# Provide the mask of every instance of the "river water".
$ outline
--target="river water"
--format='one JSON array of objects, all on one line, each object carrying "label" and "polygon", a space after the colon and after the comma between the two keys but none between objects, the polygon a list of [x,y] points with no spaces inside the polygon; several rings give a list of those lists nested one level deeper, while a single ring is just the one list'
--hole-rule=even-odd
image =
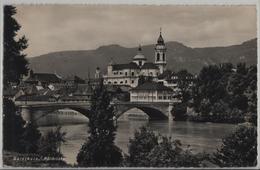
[{"label": "river water", "polygon": [[[152,130],[163,135],[171,136],[174,139],[180,140],[183,145],[183,147],[187,147],[189,145],[193,152],[195,153],[204,151],[209,153],[214,152],[217,148],[221,146],[221,139],[233,131],[236,126],[237,125],[227,124],[207,123],[203,123],[175,121],[159,121],[137,120],[122,120],[118,122],[118,127],[115,141],[116,145],[120,147],[124,153],[128,153],[128,148],[129,138],[133,138],[135,130],[137,130],[143,125],[148,127]],[[62,131],[66,131],[66,138],[67,142],[61,146],[61,150],[67,162],[72,164],[76,163],[76,157],[79,150],[87,137],[88,127],[87,123],[82,124],[70,125],[62,125]],[[46,126],[38,128],[43,134],[47,131],[56,127],[52,126]]]}]

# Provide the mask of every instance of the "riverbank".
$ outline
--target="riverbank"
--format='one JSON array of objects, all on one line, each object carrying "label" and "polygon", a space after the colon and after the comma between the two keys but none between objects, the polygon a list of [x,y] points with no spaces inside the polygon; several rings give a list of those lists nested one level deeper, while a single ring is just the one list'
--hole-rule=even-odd
[{"label": "riverbank", "polygon": [[[235,112],[225,112],[217,113],[219,112],[213,113],[212,112],[206,113],[199,113],[194,111],[196,110],[192,107],[188,107],[187,104],[188,103],[183,103],[176,105],[173,111],[172,112],[173,118],[174,116],[174,121],[185,121],[205,123],[209,122],[214,123],[218,123],[237,124],[242,123],[246,121],[253,123],[255,125],[257,125],[257,115],[252,113],[243,113],[239,111]],[[248,120],[245,120],[246,116]]]}]

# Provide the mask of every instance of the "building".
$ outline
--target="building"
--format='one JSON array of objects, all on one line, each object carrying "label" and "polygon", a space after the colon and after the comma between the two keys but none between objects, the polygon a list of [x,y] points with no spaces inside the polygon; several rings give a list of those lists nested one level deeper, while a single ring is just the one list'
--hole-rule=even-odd
[{"label": "building", "polygon": [[160,31],[160,33],[155,49],[155,59],[154,63],[150,62],[147,62],[147,58],[143,55],[141,46],[139,46],[137,53],[133,58],[133,59],[130,63],[122,64],[115,64],[112,60],[109,64],[107,68],[107,74],[103,76],[104,80],[104,84],[113,85],[126,86],[135,87],[138,85],[138,81],[140,76],[152,77],[153,80],[156,81],[158,76],[164,72],[166,68],[166,49],[164,41],[162,36]]},{"label": "building", "polygon": [[50,84],[55,85],[55,84],[59,84],[63,83],[63,81],[58,75],[50,73],[35,73],[31,70],[29,73],[29,77],[26,79],[24,81],[25,84],[34,85],[36,85],[46,87],[50,85]]},{"label": "building", "polygon": [[172,101],[173,90],[170,88],[163,85],[163,84],[151,81],[152,82],[147,82],[136,87],[131,89],[130,92],[130,101],[133,102],[168,102]]},{"label": "building", "polygon": [[173,72],[169,70],[166,70],[164,73],[158,76],[158,80],[157,82],[161,83],[166,86],[171,88],[175,91],[173,92],[179,93],[181,91],[180,86],[181,85],[186,87],[187,88],[192,88],[194,86],[194,82],[196,78],[197,77],[193,75],[185,70],[182,70],[177,73]]},{"label": "building", "polygon": [[85,84],[85,80],[79,77],[80,76],[73,75],[75,76],[69,76],[64,79],[64,82],[66,86],[72,86],[78,84]]},{"label": "building", "polygon": [[155,49],[155,63],[158,67],[160,71],[160,75],[161,74],[166,70],[166,50],[167,50],[165,45],[164,40],[161,34],[161,30],[160,33],[158,40],[157,39],[157,43]]}]

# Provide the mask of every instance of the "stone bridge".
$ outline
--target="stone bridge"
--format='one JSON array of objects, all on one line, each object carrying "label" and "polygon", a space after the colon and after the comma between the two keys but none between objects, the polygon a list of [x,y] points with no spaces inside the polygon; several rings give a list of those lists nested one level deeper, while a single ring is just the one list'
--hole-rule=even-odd
[{"label": "stone bridge", "polygon": [[141,110],[148,115],[150,119],[155,119],[153,120],[160,119],[172,119],[171,115],[172,117],[171,111],[173,107],[173,103],[163,102],[118,102],[114,103],[110,103],[116,107],[114,107],[116,115],[117,118],[129,110],[133,108],[137,108]]},{"label": "stone bridge", "polygon": [[91,103],[88,101],[82,101],[62,102],[58,101],[54,102],[44,101],[15,101],[15,105],[19,107],[20,109],[21,115],[23,119],[27,122],[34,121],[36,121],[41,118],[51,113],[60,109],[68,108],[76,111],[82,114],[88,118],[91,111],[90,112],[90,107]]},{"label": "stone bridge", "polygon": [[[15,105],[19,107],[21,111],[21,115],[23,119],[27,122],[36,121],[42,117],[59,109],[69,108],[70,109],[77,111],[87,117],[89,117],[90,112],[91,114],[90,108],[91,102],[89,101],[66,101],[68,102],[60,101],[51,102],[49,101],[15,101]],[[112,102],[111,105],[114,106],[114,110],[115,112],[116,118],[118,118],[127,111],[133,108],[137,108],[141,110],[146,113],[149,117],[151,119],[172,119],[171,112],[171,111],[173,107],[173,103],[159,102]]]}]

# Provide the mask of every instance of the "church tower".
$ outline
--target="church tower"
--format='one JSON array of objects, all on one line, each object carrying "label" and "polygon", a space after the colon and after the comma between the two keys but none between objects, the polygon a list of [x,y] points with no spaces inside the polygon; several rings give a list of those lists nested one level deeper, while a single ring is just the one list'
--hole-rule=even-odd
[{"label": "church tower", "polygon": [[164,40],[161,34],[161,28],[160,30],[160,34],[158,39],[157,42],[155,49],[155,63],[158,67],[160,71],[161,75],[166,69],[166,50],[167,50],[165,45]]}]

